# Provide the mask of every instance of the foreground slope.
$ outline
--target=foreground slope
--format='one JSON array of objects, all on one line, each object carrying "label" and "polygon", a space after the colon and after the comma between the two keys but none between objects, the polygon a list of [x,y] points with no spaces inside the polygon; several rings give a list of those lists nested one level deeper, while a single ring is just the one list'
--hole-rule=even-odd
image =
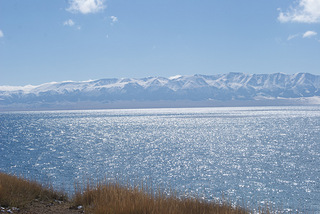
[{"label": "foreground slope", "polygon": [[250,212],[238,206],[233,206],[226,202],[210,201],[206,201],[202,199],[194,198],[180,197],[173,195],[170,196],[160,192],[155,195],[142,188],[136,187],[125,187],[118,184],[108,183],[93,185],[91,188],[88,183],[83,191],[78,191],[70,201],[64,194],[49,188],[44,187],[39,183],[27,180],[23,178],[10,175],[0,172],[0,212],[3,213],[44,214],[72,214],[83,213],[106,214],[110,213],[114,214],[135,213],[166,214],[182,214],[201,213],[216,214],[220,213],[229,214],[246,214]]},{"label": "foreground slope", "polygon": [[260,105],[298,105],[319,104],[320,88],[320,76],[306,73],[300,73],[289,75],[280,73],[270,74],[257,74],[227,73],[229,74],[211,75],[177,76],[168,78],[160,77],[152,77],[137,79],[132,78],[110,79],[106,79],[77,82],[72,81],[47,83],[36,86],[29,85],[25,86],[0,86],[0,110],[56,109],[76,109],[99,108],[124,108],[147,107],[180,107],[203,106],[237,106]]}]

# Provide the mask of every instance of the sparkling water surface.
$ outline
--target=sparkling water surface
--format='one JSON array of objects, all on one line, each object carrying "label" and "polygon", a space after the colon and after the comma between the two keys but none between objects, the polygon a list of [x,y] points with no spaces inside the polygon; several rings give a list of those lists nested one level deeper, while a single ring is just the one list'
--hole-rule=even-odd
[{"label": "sparkling water surface", "polygon": [[28,112],[0,112],[0,171],[13,174],[19,174],[45,182],[51,182],[55,188],[63,188],[71,194],[74,190],[74,183],[81,183],[87,179],[95,181],[106,179],[135,183],[148,182],[153,188],[167,190],[171,188],[185,194],[194,195],[211,200],[223,195],[236,203],[244,203],[254,207],[262,206],[266,203],[286,211],[296,211],[314,213],[320,213],[320,107],[250,107],[246,108],[213,108],[165,109],[105,110],[82,111]]}]

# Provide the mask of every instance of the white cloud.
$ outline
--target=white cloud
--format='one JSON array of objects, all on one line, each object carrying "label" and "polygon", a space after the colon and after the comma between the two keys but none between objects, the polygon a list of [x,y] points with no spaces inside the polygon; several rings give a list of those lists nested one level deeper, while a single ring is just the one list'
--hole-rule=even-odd
[{"label": "white cloud", "polygon": [[290,36],[286,39],[288,40],[291,40],[300,36],[302,34],[296,34],[292,35],[288,35]]},{"label": "white cloud", "polygon": [[113,23],[117,22],[118,20],[119,19],[115,16],[110,16],[111,19]]},{"label": "white cloud", "polygon": [[94,13],[104,10],[107,7],[104,5],[104,1],[106,0],[70,0],[70,7],[66,9],[68,11],[76,13],[79,12],[83,14]]},{"label": "white cloud", "polygon": [[118,18],[115,16],[110,16],[111,21],[110,25],[113,26],[117,21],[118,23]]},{"label": "white cloud", "polygon": [[281,10],[278,19],[281,22],[290,22],[311,23],[320,23],[320,0],[298,0],[298,4],[293,7],[289,7],[291,8],[286,12],[283,12]]},{"label": "white cloud", "polygon": [[73,20],[69,19],[70,20],[66,20],[63,24],[65,26],[73,26],[75,24]]},{"label": "white cloud", "polygon": [[4,35],[1,29],[0,32],[0,38],[3,37],[4,37]]},{"label": "white cloud", "polygon": [[289,35],[287,39],[288,41],[293,39],[300,38],[310,38],[315,36],[319,34],[318,33],[314,31],[307,31],[304,33],[300,33],[292,35]]},{"label": "white cloud", "polygon": [[309,38],[317,35],[317,32],[313,31],[308,31],[303,34],[303,38]]}]

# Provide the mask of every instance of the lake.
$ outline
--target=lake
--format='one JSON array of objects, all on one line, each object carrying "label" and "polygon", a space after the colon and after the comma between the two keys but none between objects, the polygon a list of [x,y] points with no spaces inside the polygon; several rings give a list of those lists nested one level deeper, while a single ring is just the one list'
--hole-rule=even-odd
[{"label": "lake", "polygon": [[74,190],[74,184],[85,182],[88,178],[93,181],[108,180],[136,184],[147,182],[152,187],[167,192],[172,188],[180,193],[212,200],[223,196],[235,203],[244,203],[254,207],[269,205],[289,211],[320,213],[320,106],[310,106],[308,107],[263,107],[148,109],[116,110],[30,112],[0,112],[0,171],[8,173],[21,175],[44,182],[51,182],[55,188],[62,188],[71,194]]}]

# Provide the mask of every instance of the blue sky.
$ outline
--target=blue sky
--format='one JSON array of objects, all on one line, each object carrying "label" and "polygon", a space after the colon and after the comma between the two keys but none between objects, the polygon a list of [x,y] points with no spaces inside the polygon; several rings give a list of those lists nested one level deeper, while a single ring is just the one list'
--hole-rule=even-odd
[{"label": "blue sky", "polygon": [[272,73],[281,72],[289,74],[300,72],[320,74],[320,0],[269,0],[265,1],[253,0],[107,0],[0,0],[0,85],[35,85],[47,82],[71,80],[78,81],[93,79],[107,78],[160,76],[167,77],[176,75],[213,74],[232,72],[257,73]]}]

